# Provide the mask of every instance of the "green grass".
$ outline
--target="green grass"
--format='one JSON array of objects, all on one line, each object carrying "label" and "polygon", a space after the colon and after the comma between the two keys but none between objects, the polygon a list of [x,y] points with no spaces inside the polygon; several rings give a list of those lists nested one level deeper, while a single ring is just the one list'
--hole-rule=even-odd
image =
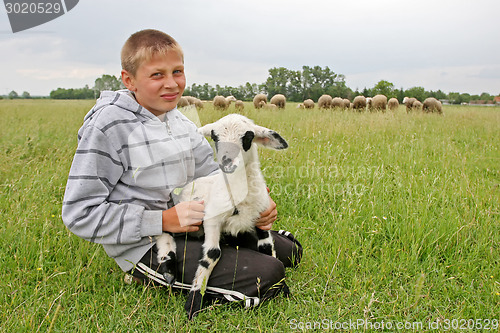
[{"label": "green grass", "polygon": [[[92,101],[2,101],[0,105],[0,229],[2,236],[0,242],[0,332],[67,332],[224,331],[287,331],[321,324],[320,329],[331,328],[337,323],[367,320],[371,325],[379,323],[400,323],[421,323],[424,331],[437,321],[458,319],[499,320],[500,288],[500,110],[496,108],[468,107],[444,107],[445,116],[430,114],[406,114],[402,108],[396,113],[360,113],[296,109],[292,102],[282,111],[257,111],[248,105],[243,113],[262,125],[277,130],[289,143],[289,149],[281,152],[260,150],[261,161],[273,198],[278,203],[279,218],[274,227],[292,231],[304,246],[304,257],[299,268],[286,271],[292,297],[287,299],[280,297],[256,309],[247,310],[234,305],[214,306],[188,323],[183,308],[185,295],[165,289],[146,288],[123,283],[124,274],[99,246],[73,236],[62,223],[60,211],[67,176],[76,145],[76,134],[85,114],[93,105]],[[222,115],[207,105],[199,114],[203,123],[215,120]]]}]

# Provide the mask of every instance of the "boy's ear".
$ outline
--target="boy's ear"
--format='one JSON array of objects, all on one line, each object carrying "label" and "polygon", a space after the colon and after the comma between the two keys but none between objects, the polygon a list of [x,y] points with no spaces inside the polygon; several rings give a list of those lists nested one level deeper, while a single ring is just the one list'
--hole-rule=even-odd
[{"label": "boy's ear", "polygon": [[198,132],[204,136],[206,137],[210,137],[213,128],[213,124],[208,124],[199,128],[198,127]]},{"label": "boy's ear", "polygon": [[122,70],[121,73],[121,78],[124,85],[128,90],[132,91],[136,91],[134,83],[134,78],[128,71],[124,70]]},{"label": "boy's ear", "polygon": [[255,125],[255,135],[254,142],[268,148],[279,150],[288,148],[288,145],[285,139],[280,136],[277,132],[261,126]]}]

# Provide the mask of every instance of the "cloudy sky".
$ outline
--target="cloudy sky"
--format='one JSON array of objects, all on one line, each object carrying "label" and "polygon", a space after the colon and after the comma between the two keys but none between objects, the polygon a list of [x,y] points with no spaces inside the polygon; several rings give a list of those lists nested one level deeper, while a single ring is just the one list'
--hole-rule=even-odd
[{"label": "cloudy sky", "polygon": [[337,73],[345,75],[347,85],[353,89],[372,88],[379,80],[386,80],[406,89],[421,85],[427,90],[438,90],[459,92],[500,94],[500,0],[356,0],[342,1],[320,0],[220,0],[216,1],[196,0],[80,0],[77,6],[63,16],[40,26],[14,34],[11,30],[5,7],[0,8],[0,94],[28,91],[32,95],[47,95],[56,88],[80,88],[86,85],[93,87],[95,79],[105,74],[120,75],[120,48],[131,33],[141,29],[154,28],[170,33],[184,48],[188,83],[236,86],[247,83],[264,83],[271,67],[284,67],[298,71],[303,65],[327,67]]}]

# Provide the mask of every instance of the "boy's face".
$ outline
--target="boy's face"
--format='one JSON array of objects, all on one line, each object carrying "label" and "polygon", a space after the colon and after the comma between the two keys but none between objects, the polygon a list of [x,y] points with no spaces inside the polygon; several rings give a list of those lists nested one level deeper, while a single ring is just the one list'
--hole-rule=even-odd
[{"label": "boy's face", "polygon": [[122,69],[122,80],[124,84],[129,90],[134,92],[137,102],[142,106],[157,116],[162,114],[175,108],[184,91],[186,83],[183,60],[180,54],[175,51],[170,51],[163,55],[156,55],[149,61],[143,62],[139,66],[135,76],[133,76],[128,72]]}]

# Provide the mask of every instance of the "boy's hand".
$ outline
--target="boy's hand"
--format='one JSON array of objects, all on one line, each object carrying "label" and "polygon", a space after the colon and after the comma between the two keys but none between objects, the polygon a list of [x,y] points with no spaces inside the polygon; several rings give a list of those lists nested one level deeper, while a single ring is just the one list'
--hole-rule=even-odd
[{"label": "boy's hand", "polygon": [[270,205],[268,209],[262,212],[261,212],[259,220],[257,220],[256,225],[256,226],[262,230],[271,230],[273,222],[276,221],[277,217],[277,208],[276,204],[271,197],[269,197]]},{"label": "boy's hand", "polygon": [[163,231],[173,232],[171,233],[191,232],[198,231],[204,216],[204,201],[190,201],[188,202],[181,202],[169,209],[164,211],[162,217],[163,227]]}]

